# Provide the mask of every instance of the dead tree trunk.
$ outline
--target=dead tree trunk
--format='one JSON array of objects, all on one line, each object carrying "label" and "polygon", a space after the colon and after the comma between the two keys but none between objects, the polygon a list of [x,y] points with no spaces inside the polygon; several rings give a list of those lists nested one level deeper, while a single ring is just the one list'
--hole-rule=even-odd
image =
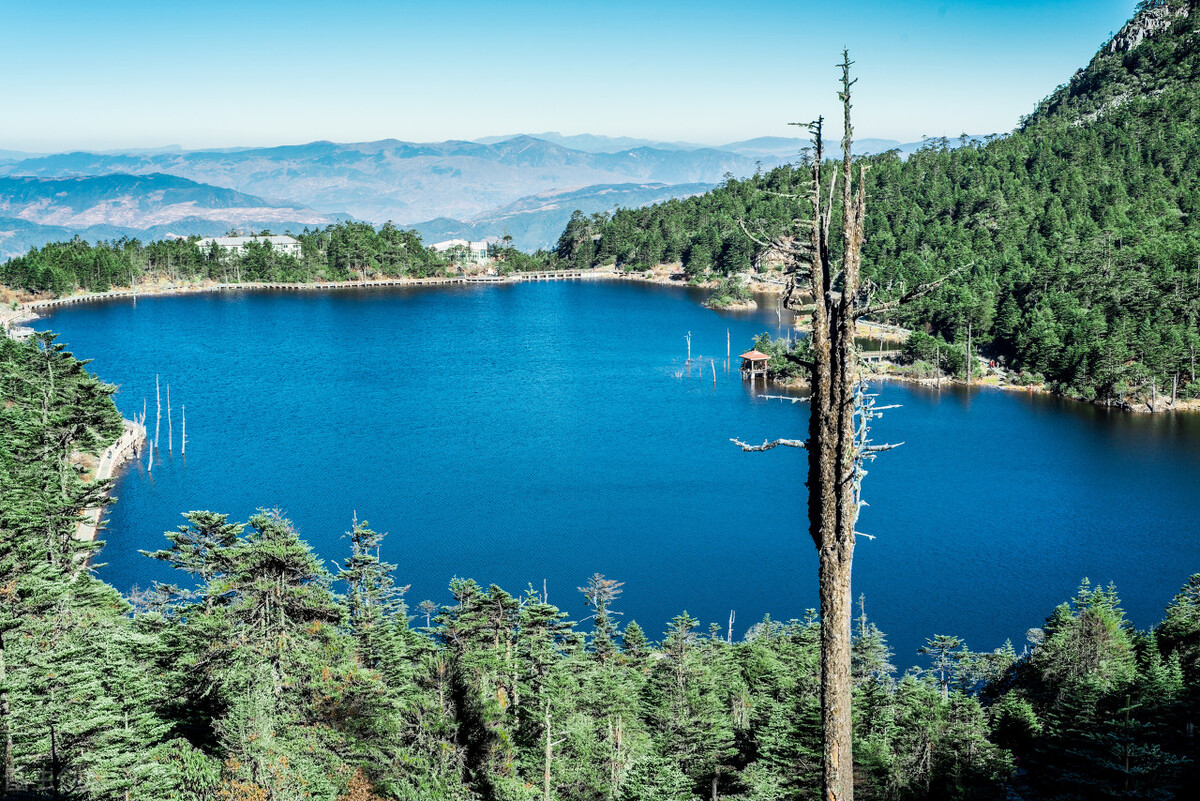
[{"label": "dead tree trunk", "polygon": [[551,741],[552,735],[550,709],[549,701],[547,699],[544,703],[544,728],[545,744],[544,748],[543,801],[552,801],[551,784],[551,768],[553,757],[553,748],[564,740]]},{"label": "dead tree trunk", "polygon": [[[840,293],[835,290],[829,243],[829,209],[819,218],[822,223],[814,227],[814,242],[818,248],[820,287],[814,285],[815,309],[813,333],[813,396],[809,435],[809,527],[819,554],[819,584],[821,627],[821,685],[823,741],[823,796],[829,801],[848,801],[854,796],[851,721],[851,573],[857,512],[855,434],[855,372],[857,365],[855,304],[859,289],[859,258],[865,202],[861,178],[857,193],[853,192],[851,151],[852,135],[848,54],[843,62],[842,93],[844,120],[842,177],[843,251]],[[814,198],[820,203],[819,163],[814,166]]]},{"label": "dead tree trunk", "polygon": [[[808,440],[780,439],[753,446],[733,439],[745,451],[761,451],[784,445],[808,450],[808,497],[809,531],[819,556],[821,691],[823,746],[822,798],[826,801],[851,801],[853,797],[853,765],[851,719],[851,573],[864,461],[897,445],[871,445],[867,435],[876,408],[859,386],[856,335],[858,318],[884,312],[933,290],[950,277],[906,291],[902,288],[894,300],[872,305],[860,279],[860,257],[865,211],[864,170],[860,167],[856,192],[851,154],[851,61],[843,51],[841,99],[844,113],[843,158],[841,165],[842,255],[840,267],[831,256],[830,232],[839,171],[830,174],[828,190],[822,190],[821,171],[824,158],[821,118],[809,126],[815,144],[808,199],[813,211],[806,235],[792,231],[763,240],[742,225],[754,241],[783,255],[789,263],[785,303],[790,309],[812,313],[809,357],[788,356],[811,375],[810,410]],[[811,307],[790,303],[798,285],[812,297]]]},{"label": "dead tree trunk", "polygon": [[156,374],[156,405],[157,409],[156,416],[156,423],[154,441],[155,447],[158,444],[160,428],[162,407],[160,387],[158,374]]},{"label": "dead tree trunk", "polygon": [[785,236],[770,243],[791,259],[786,296],[789,303],[798,279],[807,279],[812,325],[809,360],[801,361],[810,374],[811,395],[808,440],[782,440],[751,446],[734,439],[745,450],[765,450],[781,445],[808,449],[808,499],[809,531],[819,556],[820,633],[823,752],[822,797],[828,801],[850,801],[854,795],[851,720],[851,605],[850,582],[858,504],[857,475],[860,456],[856,449],[855,409],[857,352],[855,344],[859,282],[859,251],[865,200],[860,186],[855,194],[852,181],[849,58],[844,54],[841,98],[845,117],[842,166],[843,255],[840,273],[835,269],[830,248],[830,230],[837,175],[834,171],[827,193],[821,185],[823,119],[811,125],[815,148],[809,197],[813,212],[808,243],[797,236]]}]

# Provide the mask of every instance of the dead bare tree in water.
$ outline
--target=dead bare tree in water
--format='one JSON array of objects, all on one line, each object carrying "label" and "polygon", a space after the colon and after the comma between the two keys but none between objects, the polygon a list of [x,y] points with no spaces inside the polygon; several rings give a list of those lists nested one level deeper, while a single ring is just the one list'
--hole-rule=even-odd
[{"label": "dead bare tree in water", "polygon": [[[751,238],[785,257],[788,274],[784,303],[790,309],[813,315],[808,356],[788,356],[808,373],[811,387],[809,431],[807,440],[781,438],[755,446],[733,439],[744,451],[765,451],[782,445],[808,450],[808,499],[809,531],[819,555],[821,694],[823,745],[822,797],[828,801],[849,801],[854,797],[851,719],[851,570],[865,462],[903,443],[874,445],[869,438],[870,422],[884,407],[877,407],[861,383],[856,337],[858,319],[902,304],[934,289],[943,281],[895,292],[893,301],[872,304],[873,286],[860,275],[866,197],[864,188],[865,166],[860,164],[856,183],[850,149],[852,144],[850,59],[843,50],[841,99],[844,115],[841,164],[842,258],[839,266],[832,257],[830,235],[839,171],[832,169],[827,190],[822,188],[823,118],[809,125],[815,149],[808,192],[802,199],[811,205],[811,218],[798,212],[792,229],[774,237],[742,227]],[[798,287],[812,299],[807,305],[792,302]]]}]

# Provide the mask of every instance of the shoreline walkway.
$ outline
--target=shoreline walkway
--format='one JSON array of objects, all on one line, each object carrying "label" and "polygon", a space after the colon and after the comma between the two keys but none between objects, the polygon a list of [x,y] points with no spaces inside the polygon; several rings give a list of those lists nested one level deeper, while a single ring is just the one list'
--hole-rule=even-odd
[{"label": "shoreline walkway", "polygon": [[18,310],[7,310],[2,319],[7,328],[37,318],[35,311],[79,303],[129,298],[195,294],[209,292],[246,291],[251,290],[312,291],[390,287],[410,287],[456,285],[501,284],[565,280],[616,279],[637,279],[641,278],[617,272],[575,269],[568,270],[525,272],[491,276],[487,275],[420,278],[393,278],[373,280],[305,282],[258,282],[170,285],[137,292],[129,290],[87,293],[56,298],[30,301],[21,304]]},{"label": "shoreline walkway", "polygon": [[[112,477],[117,468],[131,457],[134,452],[139,453],[146,438],[145,426],[125,419],[124,430],[116,442],[105,450],[101,455],[94,474],[93,482],[101,481]],[[97,506],[84,510],[83,519],[77,524],[76,539],[83,541],[94,542],[104,506]]]}]

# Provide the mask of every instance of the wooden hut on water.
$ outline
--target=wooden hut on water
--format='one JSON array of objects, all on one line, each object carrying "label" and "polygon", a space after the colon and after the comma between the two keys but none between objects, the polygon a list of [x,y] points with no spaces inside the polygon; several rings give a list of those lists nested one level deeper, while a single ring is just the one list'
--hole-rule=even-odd
[{"label": "wooden hut on water", "polygon": [[742,360],[741,369],[743,378],[749,378],[753,381],[756,377],[761,376],[765,383],[767,376],[767,367],[770,357],[766,354],[760,352],[756,350],[751,350],[739,355]]}]

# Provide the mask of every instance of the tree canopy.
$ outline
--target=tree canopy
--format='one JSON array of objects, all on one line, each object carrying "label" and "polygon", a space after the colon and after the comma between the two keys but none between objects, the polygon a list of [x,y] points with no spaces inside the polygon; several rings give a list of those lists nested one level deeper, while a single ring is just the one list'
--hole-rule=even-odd
[{"label": "tree canopy", "polygon": [[[125,598],[86,570],[87,545],[73,539],[80,509],[97,502],[99,486],[75,469],[80,454],[106,448],[121,428],[108,388],[46,335],[26,344],[0,338],[0,731],[4,738],[3,791],[9,797],[97,799],[389,799],[481,801],[496,799],[805,799],[820,788],[819,623],[814,612],[801,620],[758,622],[738,641],[682,612],[654,635],[621,615],[621,580],[591,575],[570,607],[559,610],[531,587],[519,594],[455,578],[446,603],[421,602],[425,625],[413,625],[401,582],[404,572],[379,556],[404,550],[363,521],[353,520],[346,553],[332,573],[280,513],[266,509],[240,524],[211,511],[191,511],[152,556],[176,567],[179,581]],[[1051,613],[1023,651],[972,652],[958,637],[930,634],[928,667],[897,674],[885,635],[861,612],[852,641],[856,793],[870,799],[1061,797],[1169,797],[1196,782],[1196,743],[1187,733],[1199,696],[1200,574],[1181,589],[1156,631],[1135,632],[1124,618],[1115,589],[1083,584],[1075,597]]]}]

